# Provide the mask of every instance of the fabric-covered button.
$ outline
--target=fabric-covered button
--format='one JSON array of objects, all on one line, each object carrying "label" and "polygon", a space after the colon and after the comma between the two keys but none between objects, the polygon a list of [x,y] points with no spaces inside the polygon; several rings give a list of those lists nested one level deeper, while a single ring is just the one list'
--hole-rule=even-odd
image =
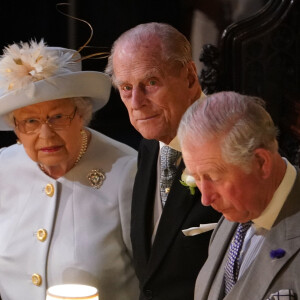
[{"label": "fabric-covered button", "polygon": [[35,273],[32,275],[32,283],[37,286],[40,286],[42,283],[42,278],[39,274]]},{"label": "fabric-covered button", "polygon": [[47,238],[47,233],[46,229],[39,229],[37,232],[37,239],[42,242],[44,242]]},{"label": "fabric-covered button", "polygon": [[45,188],[45,192],[47,196],[52,197],[54,194],[54,186],[51,184],[47,184]]}]

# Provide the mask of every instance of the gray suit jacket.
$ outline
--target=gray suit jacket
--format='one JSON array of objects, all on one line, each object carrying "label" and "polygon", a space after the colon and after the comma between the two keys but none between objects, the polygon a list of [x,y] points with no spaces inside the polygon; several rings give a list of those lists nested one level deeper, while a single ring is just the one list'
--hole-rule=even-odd
[{"label": "gray suit jacket", "polygon": [[[251,300],[268,299],[270,295],[280,290],[289,289],[293,290],[300,300],[300,194],[300,185],[299,170],[297,170],[297,177],[294,186],[272,228],[267,235],[260,251],[252,264],[238,281],[231,291],[224,299],[229,300],[238,300],[236,299]],[[227,251],[232,237],[237,226],[237,223],[233,223],[228,221],[222,217],[212,236],[209,251],[209,256],[198,276],[195,289],[195,300],[216,300],[223,299],[223,285],[224,265],[227,255]],[[277,249],[281,248],[286,251],[285,255],[279,259],[272,259],[269,252]],[[293,298],[283,298],[286,299],[295,299]]]}]

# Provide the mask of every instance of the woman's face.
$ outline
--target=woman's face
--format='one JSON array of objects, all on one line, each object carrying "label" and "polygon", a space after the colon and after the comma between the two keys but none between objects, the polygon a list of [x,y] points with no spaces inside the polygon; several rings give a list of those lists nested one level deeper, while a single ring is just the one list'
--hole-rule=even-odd
[{"label": "woman's face", "polygon": [[[76,110],[73,102],[69,99],[57,99],[28,106],[15,110],[13,113],[17,126],[15,128],[15,132],[19,139],[23,145],[26,152],[31,159],[36,162],[47,167],[58,167],[64,165],[73,166],[80,151],[82,141],[80,132],[83,126],[83,120]],[[49,126],[45,121],[51,119],[61,118],[62,115],[69,115],[71,119],[74,115],[74,118],[70,121],[70,125],[56,129]],[[36,119],[41,120],[41,126],[31,133],[24,133],[20,125],[25,123],[31,126],[32,123],[36,122]]]}]

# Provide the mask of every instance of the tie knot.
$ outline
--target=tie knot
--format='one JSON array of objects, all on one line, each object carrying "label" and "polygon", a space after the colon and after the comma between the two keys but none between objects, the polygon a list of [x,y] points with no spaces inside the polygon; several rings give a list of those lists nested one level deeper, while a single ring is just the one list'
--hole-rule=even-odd
[{"label": "tie knot", "polygon": [[239,223],[238,227],[237,228],[236,234],[239,235],[244,236],[248,230],[251,226],[252,225],[252,221],[249,221],[245,223]]},{"label": "tie knot", "polygon": [[181,154],[180,152],[175,150],[168,146],[164,146],[161,148],[160,159],[161,176],[160,179],[160,186],[162,205],[164,206],[171,188],[172,183],[177,171],[176,161],[180,158]]},{"label": "tie knot", "polygon": [[176,164],[177,160],[180,158],[181,154],[182,153],[168,146],[163,146],[161,149],[161,160],[166,167],[171,167],[171,166]]}]

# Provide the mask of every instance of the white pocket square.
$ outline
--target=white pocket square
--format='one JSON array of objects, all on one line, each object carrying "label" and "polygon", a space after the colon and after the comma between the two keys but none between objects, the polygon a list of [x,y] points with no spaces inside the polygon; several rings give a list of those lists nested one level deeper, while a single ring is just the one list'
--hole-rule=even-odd
[{"label": "white pocket square", "polygon": [[296,299],[294,294],[293,290],[289,289],[283,289],[275,293],[272,293],[267,300],[291,300]]},{"label": "white pocket square", "polygon": [[193,227],[186,229],[182,230],[183,234],[186,236],[192,236],[196,235],[212,230],[216,228],[217,224],[218,223],[210,223],[208,224],[200,224],[200,226],[198,227]]}]

